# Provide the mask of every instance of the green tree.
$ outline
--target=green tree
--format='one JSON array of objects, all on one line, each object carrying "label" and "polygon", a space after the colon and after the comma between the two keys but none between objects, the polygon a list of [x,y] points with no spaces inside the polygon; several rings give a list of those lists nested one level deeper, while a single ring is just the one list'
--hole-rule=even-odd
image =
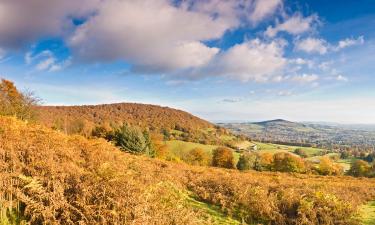
[{"label": "green tree", "polygon": [[238,162],[237,165],[237,169],[242,170],[249,170],[254,169],[256,164],[257,158],[258,157],[257,154],[253,153],[243,153],[240,157]]},{"label": "green tree", "polygon": [[235,168],[235,166],[233,152],[232,150],[226,147],[219,147],[213,150],[212,163],[212,165],[215,167],[231,168]]},{"label": "green tree", "polygon": [[370,164],[365,161],[361,160],[355,160],[352,164],[350,169],[347,173],[353,176],[359,177],[368,176],[371,171],[371,167]]},{"label": "green tree", "polygon": [[122,150],[131,152],[137,154],[142,154],[147,153],[149,147],[146,139],[143,133],[137,128],[131,127],[126,124],[123,125],[114,131],[114,143],[122,149]]}]

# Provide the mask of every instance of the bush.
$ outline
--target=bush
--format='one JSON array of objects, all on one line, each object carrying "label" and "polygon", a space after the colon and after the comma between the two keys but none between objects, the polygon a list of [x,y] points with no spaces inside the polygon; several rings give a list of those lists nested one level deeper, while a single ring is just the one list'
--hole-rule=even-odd
[{"label": "bush", "polygon": [[120,147],[122,150],[137,154],[143,154],[149,152],[149,144],[144,135],[139,129],[132,127],[131,127],[126,124],[123,125],[114,132],[114,139],[115,145]]},{"label": "bush", "polygon": [[333,162],[329,157],[322,157],[320,160],[320,162],[318,168],[318,173],[322,175],[341,175],[343,174],[343,170],[342,166],[338,164]]},{"label": "bush", "polygon": [[198,148],[194,148],[189,151],[184,158],[184,161],[192,165],[206,166],[209,165],[210,160],[210,156],[207,153],[207,152],[202,149],[197,147]]},{"label": "bush", "polygon": [[255,170],[260,171],[270,171],[272,166],[273,160],[273,154],[269,153],[261,153],[263,154],[259,154],[255,163]]},{"label": "bush", "polygon": [[245,153],[241,155],[237,164],[237,169],[242,170],[249,170],[254,169],[256,164],[257,158],[257,154],[253,153]]},{"label": "bush", "polygon": [[355,162],[353,162],[349,171],[348,170],[348,174],[349,174],[356,177],[363,177],[368,176],[371,170],[371,166],[366,161],[360,160],[355,160]]},{"label": "bush", "polygon": [[226,147],[219,147],[213,150],[212,166],[216,167],[231,168],[235,168],[234,161],[233,151],[230,149]]},{"label": "bush", "polygon": [[298,155],[303,158],[307,158],[308,156],[307,152],[304,150],[300,148],[298,148],[294,150],[294,153]]},{"label": "bush", "polygon": [[306,168],[303,160],[300,158],[289,153],[280,152],[275,154],[274,154],[272,167],[274,171],[287,172],[293,172],[302,173],[306,172]]}]

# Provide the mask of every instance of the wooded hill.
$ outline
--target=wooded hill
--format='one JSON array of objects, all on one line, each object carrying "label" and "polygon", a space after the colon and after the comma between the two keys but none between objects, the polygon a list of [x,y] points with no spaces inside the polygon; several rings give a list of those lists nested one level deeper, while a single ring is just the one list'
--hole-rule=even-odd
[{"label": "wooded hill", "polygon": [[38,120],[45,125],[68,134],[81,134],[87,137],[91,135],[92,130],[97,126],[102,126],[108,129],[113,128],[125,123],[145,129],[155,133],[161,133],[173,139],[178,139],[187,141],[216,143],[220,142],[218,136],[228,133],[226,129],[217,127],[211,123],[186,112],[172,108],[146,104],[128,103],[119,103],[115,104],[92,105],[76,106],[37,106],[38,116]]},{"label": "wooded hill", "polygon": [[139,126],[143,128],[147,127],[152,130],[161,128],[170,129],[180,128],[188,130],[193,130],[211,128],[215,126],[207,121],[206,121],[181,110],[174,109],[167,107],[163,107],[154,105],[133,103],[119,103],[115,104],[92,105],[76,106],[40,106],[38,107],[40,119],[43,123],[49,126],[52,126],[61,121],[67,120],[72,121],[79,119],[97,124],[112,123],[122,123],[125,121],[131,125]]}]

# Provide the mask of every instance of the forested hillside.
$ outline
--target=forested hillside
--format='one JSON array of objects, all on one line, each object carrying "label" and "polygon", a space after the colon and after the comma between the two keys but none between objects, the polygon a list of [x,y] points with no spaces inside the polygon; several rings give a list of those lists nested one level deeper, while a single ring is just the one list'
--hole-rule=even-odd
[{"label": "forested hillside", "polygon": [[175,109],[153,105],[132,103],[120,103],[114,104],[79,106],[37,106],[38,116],[38,120],[43,124],[56,130],[62,131],[67,134],[80,134],[88,137],[92,135],[93,130],[97,129],[112,130],[123,124],[126,124],[148,130],[153,133],[163,134],[168,139],[178,139],[187,141],[200,142],[220,143],[220,135],[228,134],[226,129],[218,127],[204,120],[183,111]]},{"label": "forested hillside", "polygon": [[80,120],[96,124],[115,123],[123,123],[125,120],[128,124],[139,126],[143,128],[150,128],[151,130],[164,128],[168,129],[183,128],[181,129],[192,130],[205,129],[215,127],[212,124],[195,116],[180,110],[153,105],[132,103],[120,103],[116,104],[93,105],[83,106],[42,106],[38,107],[40,119],[44,124],[50,126],[59,125],[63,126],[65,120],[69,121]]}]

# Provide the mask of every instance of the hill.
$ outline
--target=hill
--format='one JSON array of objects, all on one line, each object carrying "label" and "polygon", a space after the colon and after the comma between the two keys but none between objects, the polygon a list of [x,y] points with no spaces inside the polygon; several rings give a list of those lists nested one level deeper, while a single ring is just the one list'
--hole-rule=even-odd
[{"label": "hill", "polygon": [[149,130],[154,133],[162,133],[169,139],[175,139],[196,142],[206,142],[214,144],[221,143],[220,136],[230,133],[226,129],[218,127],[211,123],[184,111],[155,105],[131,103],[120,103],[116,104],[93,105],[75,106],[40,106],[36,107],[39,116],[38,120],[43,124],[54,129],[62,131],[67,134],[80,134],[89,137],[95,127],[101,126],[108,130],[113,129],[124,123],[134,126]]},{"label": "hill", "polygon": [[154,105],[133,103],[119,103],[115,104],[92,105],[74,106],[39,106],[38,109],[41,121],[48,126],[52,126],[61,121],[67,120],[71,121],[79,119],[97,124],[112,123],[121,123],[126,122],[132,125],[136,125],[142,127],[147,127],[151,129],[162,129],[160,128],[171,129],[180,128],[190,130],[213,128],[215,126],[207,121],[206,121],[181,110],[174,109],[167,107],[163,107]]},{"label": "hill", "polygon": [[192,166],[131,155],[120,151],[109,143],[101,139],[89,140],[81,136],[67,135],[41,126],[19,121],[13,118],[0,116],[0,182],[7,185],[0,185],[1,206],[0,223],[5,224],[29,223],[34,224],[194,224],[239,224],[243,221],[250,224],[356,224],[354,217],[363,204],[375,198],[375,180],[366,178],[338,177],[262,172],[239,172],[235,170],[220,169]]}]

